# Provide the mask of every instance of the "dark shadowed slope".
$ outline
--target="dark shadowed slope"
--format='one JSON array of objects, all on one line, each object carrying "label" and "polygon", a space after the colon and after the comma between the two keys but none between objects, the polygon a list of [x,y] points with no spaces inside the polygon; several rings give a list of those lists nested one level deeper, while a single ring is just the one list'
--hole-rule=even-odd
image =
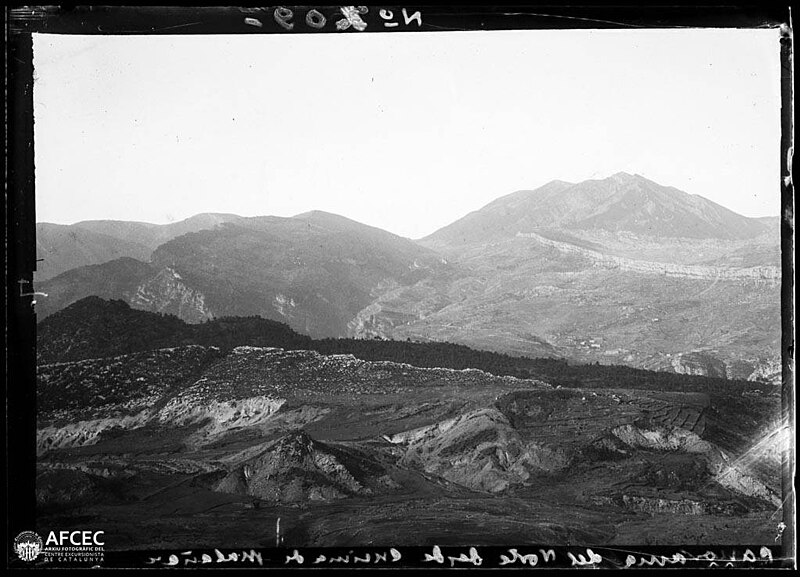
[{"label": "dark shadowed slope", "polygon": [[348,322],[378,294],[392,287],[410,285],[444,267],[438,255],[404,238],[330,214],[315,212],[292,218],[262,217],[246,219],[211,230],[184,235],[160,246],[153,254],[153,265],[172,269],[190,286],[204,295],[206,307],[216,316],[231,315],[257,315],[286,322],[296,330],[316,336],[336,336],[345,334]]},{"label": "dark shadowed slope", "polygon": [[36,289],[49,295],[37,300],[36,308],[37,318],[41,320],[81,299],[91,295],[108,299],[121,299],[129,302],[136,295],[138,287],[156,271],[148,264],[130,257],[124,257],[103,263],[83,266],[69,270],[43,282],[38,283]]},{"label": "dark shadowed slope", "polygon": [[37,327],[37,355],[40,362],[64,362],[90,358],[114,356],[134,352],[183,344],[186,324],[176,317],[132,310],[123,300],[105,300],[96,296],[84,298],[40,322]]},{"label": "dark shadowed slope", "polygon": [[295,332],[285,324],[255,317],[222,318],[200,324],[187,324],[175,316],[132,309],[127,303],[121,300],[106,300],[94,296],[84,298],[40,322],[37,327],[37,356],[40,363],[66,362],[84,359],[108,357],[155,349],[188,345],[202,345],[228,349],[241,345],[268,346],[291,348],[308,348],[310,338]]}]

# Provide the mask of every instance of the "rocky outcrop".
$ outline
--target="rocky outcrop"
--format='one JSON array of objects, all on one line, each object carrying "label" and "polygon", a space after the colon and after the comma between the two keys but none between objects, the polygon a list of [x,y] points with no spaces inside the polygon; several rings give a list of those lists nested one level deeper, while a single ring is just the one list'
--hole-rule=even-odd
[{"label": "rocky outcrop", "polygon": [[249,427],[255,427],[266,424],[284,403],[284,399],[265,397],[255,397],[221,401],[201,399],[195,388],[171,399],[158,411],[147,409],[132,415],[120,415],[73,422],[60,426],[44,426],[37,430],[37,449],[39,453],[54,449],[77,447],[96,444],[104,432],[136,429],[150,424],[166,427],[185,427],[191,425],[203,425],[186,440],[193,444],[204,444],[229,431]]},{"label": "rocky outcrop", "polygon": [[401,460],[402,464],[439,475],[450,481],[473,489],[495,493],[503,492],[511,486],[525,483],[534,476],[551,474],[569,466],[569,457],[560,450],[522,439],[503,414],[493,407],[464,414],[428,427],[413,430],[387,437],[390,442],[406,445],[405,453]]},{"label": "rocky outcrop", "polygon": [[323,355],[314,351],[244,346],[235,348],[231,354],[208,370],[192,389],[204,392],[202,398],[222,400],[255,396],[268,396],[272,398],[287,398],[301,391],[306,393],[339,394],[389,394],[431,386],[443,386],[447,384],[484,387],[496,385],[524,388],[533,388],[546,385],[540,381],[519,379],[508,376],[496,376],[477,369],[422,368],[403,363],[387,361],[367,361],[348,354]]},{"label": "rocky outcrop", "polygon": [[48,450],[65,448],[78,447],[95,444],[102,433],[113,430],[129,430],[144,426],[152,416],[152,412],[147,409],[136,414],[73,422],[63,426],[47,426],[37,430],[37,454],[41,454]]},{"label": "rocky outcrop", "polygon": [[711,444],[703,440],[697,435],[683,428],[659,427],[648,429],[644,429],[632,424],[618,426],[612,430],[612,434],[629,446],[637,448],[644,448],[663,451],[679,451],[693,453],[705,453],[711,450]]},{"label": "rocky outcrop", "polygon": [[130,305],[134,308],[162,313],[172,314],[189,323],[197,323],[215,317],[204,300],[205,296],[199,291],[190,287],[184,283],[182,278],[173,268],[166,267],[137,287],[136,293],[130,298]]},{"label": "rocky outcrop", "polygon": [[758,382],[780,386],[782,378],[782,366],[780,358],[772,355],[760,357],[740,358],[725,358],[723,353],[716,350],[694,350],[689,352],[670,354],[655,354],[645,365],[646,369],[671,372],[682,374]]},{"label": "rocky outcrop", "polygon": [[203,368],[215,362],[221,356],[218,348],[189,345],[182,347],[167,348],[118,356],[43,365],[37,367],[37,420],[40,427],[81,422],[93,422],[132,416],[150,410],[165,397],[193,383]]},{"label": "rocky outcrop", "polygon": [[625,425],[613,429],[612,433],[625,444],[635,448],[642,448],[651,450],[692,453],[702,457],[709,473],[715,481],[724,487],[739,494],[759,499],[777,507],[782,503],[779,495],[748,471],[743,460],[734,461],[722,450],[712,443],[704,440],[694,433],[681,428],[666,427],[642,428],[635,425]]},{"label": "rocky outcrop", "polygon": [[532,232],[527,233],[517,232],[517,238],[531,239],[545,246],[553,248],[566,253],[575,254],[591,260],[595,266],[636,273],[662,275],[672,277],[715,281],[713,280],[763,283],[774,286],[780,282],[781,274],[780,268],[775,266],[761,266],[745,268],[701,266],[638,260],[610,255],[594,250],[564,242],[553,240]]},{"label": "rocky outcrop", "polygon": [[277,293],[274,298],[272,305],[279,314],[285,317],[294,317],[294,310],[297,306],[294,298],[285,295],[280,293]]},{"label": "rocky outcrop", "polygon": [[371,494],[371,490],[362,484],[335,453],[327,445],[315,441],[302,431],[296,431],[264,445],[262,452],[236,466],[216,485],[216,491],[248,495],[271,502],[292,503],[338,499],[354,495]]},{"label": "rocky outcrop", "polygon": [[759,360],[752,362],[752,372],[744,378],[750,381],[757,381],[775,384],[780,384],[782,381],[782,363],[780,357]]},{"label": "rocky outcrop", "polygon": [[[358,312],[354,318],[348,322],[347,329],[347,334],[359,338],[372,338],[376,337],[385,338],[391,338],[394,327],[398,324],[403,324],[403,322],[396,323],[391,317],[396,315],[392,315],[390,311],[386,311],[380,302],[374,302]],[[408,316],[407,320],[414,320],[409,314],[404,316]]]},{"label": "rocky outcrop", "polygon": [[698,515],[705,514],[707,511],[705,504],[694,500],[684,499],[670,499],[646,497],[626,494],[621,497],[623,505],[630,510],[638,512],[643,512],[651,514],[664,513],[675,513],[685,515]]},{"label": "rocky outcrop", "polygon": [[184,426],[192,424],[203,424],[201,431],[192,436],[207,440],[231,430],[263,425],[284,405],[285,399],[262,396],[225,400],[221,401],[204,398],[202,386],[195,385],[172,399],[158,412],[157,419],[161,425]]},{"label": "rocky outcrop", "polygon": [[671,365],[674,371],[679,374],[697,375],[721,378],[727,378],[726,364],[710,354],[704,353],[699,351],[673,355],[671,358]]},{"label": "rocky outcrop", "polygon": [[612,498],[604,497],[592,499],[596,504],[614,504],[631,511],[648,514],[653,516],[663,514],[673,514],[690,516],[703,515],[724,515],[728,516],[742,514],[746,509],[741,505],[735,502],[713,502],[691,498],[672,498],[626,493]]}]

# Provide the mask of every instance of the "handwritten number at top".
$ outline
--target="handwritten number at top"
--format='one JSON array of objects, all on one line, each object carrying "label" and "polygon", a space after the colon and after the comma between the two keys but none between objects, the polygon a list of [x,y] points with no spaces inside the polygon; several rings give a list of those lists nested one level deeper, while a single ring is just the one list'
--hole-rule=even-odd
[{"label": "handwritten number at top", "polygon": [[[369,26],[362,17],[369,12],[369,8],[365,6],[344,6],[339,8],[340,18],[334,20],[336,29],[340,31],[350,30],[363,31]],[[422,27],[422,14],[419,10],[410,14],[406,8],[402,8],[397,16],[393,10],[381,9],[378,13],[384,28],[391,29],[401,26],[409,27],[412,23],[418,27]],[[274,21],[284,30],[292,32],[295,28],[295,13],[291,8],[280,6],[271,11]],[[305,24],[309,29],[322,30],[329,21],[318,9],[311,9],[305,15]],[[262,24],[258,20],[247,18],[248,23],[260,26]]]}]

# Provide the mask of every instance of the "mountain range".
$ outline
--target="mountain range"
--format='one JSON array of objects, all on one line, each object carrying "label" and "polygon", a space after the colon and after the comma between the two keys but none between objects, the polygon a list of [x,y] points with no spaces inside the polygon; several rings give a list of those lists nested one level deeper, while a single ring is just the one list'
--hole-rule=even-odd
[{"label": "mountain range", "polygon": [[168,225],[93,220],[72,225],[37,224],[38,257],[45,259],[36,275],[37,289],[49,294],[36,302],[40,320],[89,295],[122,300],[137,309],[175,315],[191,324],[227,316],[257,316],[281,322],[310,337],[351,337],[454,342],[485,350],[531,357],[564,357],[581,363],[626,364],[630,366],[734,378],[774,378],[780,371],[780,238],[777,218],[747,218],[701,197],[657,184],[641,176],[622,173],[603,179],[572,184],[556,180],[538,189],[509,194],[416,242],[333,214],[316,211],[287,218],[205,214]]},{"label": "mountain range", "polygon": [[84,221],[69,225],[36,223],[37,257],[42,260],[36,271],[37,281],[44,281],[68,270],[87,265],[100,264],[122,257],[130,257],[142,260],[149,260],[150,255],[157,246],[180,235],[213,227],[218,224],[241,219],[234,214],[199,214],[179,222],[163,225],[138,222],[104,220]]}]

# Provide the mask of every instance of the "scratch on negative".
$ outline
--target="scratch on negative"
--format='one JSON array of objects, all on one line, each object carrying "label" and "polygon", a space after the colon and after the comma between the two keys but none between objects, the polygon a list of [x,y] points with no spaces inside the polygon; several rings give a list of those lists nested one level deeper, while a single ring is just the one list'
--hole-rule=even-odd
[{"label": "scratch on negative", "polygon": [[144,28],[129,30],[105,30],[102,25],[98,25],[96,28],[98,32],[108,32],[109,34],[130,33],[144,33],[181,28],[202,24],[202,22],[194,22],[158,28],[150,27],[152,28]]},{"label": "scratch on negative", "polygon": [[194,22],[190,23],[182,24],[170,26],[160,28],[156,28],[157,31],[164,30],[179,28],[187,27],[202,24],[202,22]]},{"label": "scratch on negative", "polygon": [[777,507],[774,513],[770,516],[770,520],[774,518],[777,514],[782,512],[787,502],[792,495],[791,494],[786,496],[783,500],[781,504],[781,506]]},{"label": "scratch on negative", "polygon": [[[654,28],[650,25],[644,25],[622,22],[599,19],[574,16],[552,14],[548,14],[525,12],[505,12],[503,16],[523,16],[525,15],[543,17],[568,19],[609,24],[613,24],[622,26],[638,28]],[[678,29],[688,29],[703,28],[702,26],[694,25],[674,25],[670,26],[658,26],[663,28]],[[765,22],[761,24],[752,26],[752,28],[775,28],[777,24],[770,22]]]},{"label": "scratch on negative", "polygon": [[558,18],[601,23],[640,28],[647,28],[647,26],[629,23],[582,17],[562,15],[525,12],[520,12],[514,13],[508,12],[502,14],[505,16],[533,16],[551,18]]}]

